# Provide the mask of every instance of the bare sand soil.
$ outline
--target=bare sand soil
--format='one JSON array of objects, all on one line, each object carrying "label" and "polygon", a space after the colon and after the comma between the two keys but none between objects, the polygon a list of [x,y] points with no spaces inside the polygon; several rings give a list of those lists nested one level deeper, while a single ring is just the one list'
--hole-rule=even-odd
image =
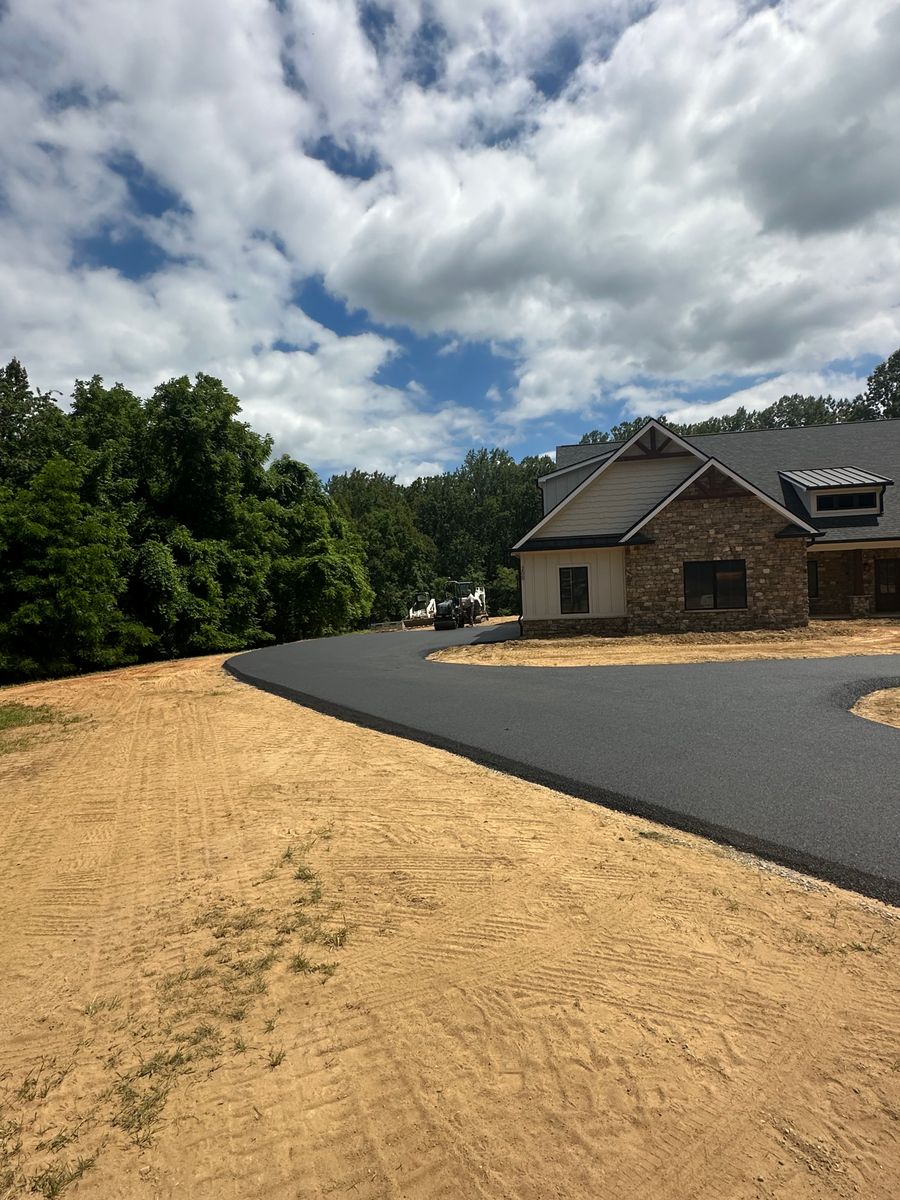
[{"label": "bare sand soil", "polygon": [[854,705],[852,711],[858,715],[867,719],[900,728],[900,689],[894,688],[874,691],[863,697]]},{"label": "bare sand soil", "polygon": [[715,633],[657,634],[607,638],[588,636],[548,639],[531,639],[443,648],[428,656],[437,661],[489,666],[572,667],[641,664],[660,664],[742,660],[814,658],[853,655],[900,654],[900,618],[881,618],[868,620],[812,620],[806,628],[779,630],[755,630]]},{"label": "bare sand soil", "polygon": [[254,1198],[639,1198],[643,1200],[896,1199],[900,1167],[900,922],[894,909],[769,868],[706,843],[514,780],[443,752],[338,722],[235,682],[213,657],[6,690],[0,703],[47,704],[77,720],[0,734],[0,971],[0,1195],[247,1200]]}]

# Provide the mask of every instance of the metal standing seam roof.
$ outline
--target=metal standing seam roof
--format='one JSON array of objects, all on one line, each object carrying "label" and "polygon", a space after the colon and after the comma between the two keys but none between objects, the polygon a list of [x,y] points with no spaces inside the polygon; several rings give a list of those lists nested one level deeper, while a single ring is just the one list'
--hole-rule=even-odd
[{"label": "metal standing seam roof", "polygon": [[780,476],[806,489],[832,488],[861,485],[865,486],[894,484],[892,479],[866,471],[856,467],[843,467],[841,468],[801,470],[799,471],[779,471]]}]

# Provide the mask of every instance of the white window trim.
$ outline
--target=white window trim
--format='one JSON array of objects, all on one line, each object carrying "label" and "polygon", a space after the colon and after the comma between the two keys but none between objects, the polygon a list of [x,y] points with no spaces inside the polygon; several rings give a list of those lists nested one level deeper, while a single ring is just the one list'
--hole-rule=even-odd
[{"label": "white window trim", "polygon": [[[813,501],[811,508],[813,515],[827,517],[865,515],[880,515],[882,511],[882,506],[884,487],[875,484],[867,486],[863,485],[856,485],[849,487],[807,490],[807,494]],[[820,496],[831,495],[860,494],[867,492],[874,492],[876,496],[876,506],[864,508],[832,509],[820,509],[818,503]]]}]

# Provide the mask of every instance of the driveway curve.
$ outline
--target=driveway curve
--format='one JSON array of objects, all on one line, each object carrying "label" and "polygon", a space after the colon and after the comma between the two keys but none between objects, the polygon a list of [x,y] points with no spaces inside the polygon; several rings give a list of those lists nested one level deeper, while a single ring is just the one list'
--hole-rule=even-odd
[{"label": "driveway curve", "polygon": [[344,636],[264,648],[232,657],[225,665],[236,678],[329,714],[436,746],[566,793],[704,835],[900,906],[900,731],[853,716],[848,710],[859,696],[878,687],[900,686],[900,656],[853,656],[827,659],[571,668],[476,667],[427,661],[427,655],[439,647],[518,636],[516,625],[439,633],[434,631]]}]

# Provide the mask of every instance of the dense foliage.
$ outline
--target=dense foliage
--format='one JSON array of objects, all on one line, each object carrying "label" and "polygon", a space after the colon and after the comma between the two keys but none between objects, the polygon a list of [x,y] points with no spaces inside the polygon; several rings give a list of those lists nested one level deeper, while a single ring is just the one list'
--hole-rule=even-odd
[{"label": "dense foliage", "polygon": [[[118,384],[107,388],[98,376],[75,384],[69,411],[31,387],[24,368],[15,359],[0,372],[0,681],[69,673],[151,658],[220,651],[336,632],[402,616],[420,590],[441,596],[448,578],[485,582],[492,612],[519,612],[518,577],[510,547],[542,514],[537,478],[555,467],[547,456],[515,459],[502,448],[471,450],[458,469],[403,485],[387,475],[357,471],[333,477],[325,487],[309,467],[286,456],[270,460],[272,442],[238,419],[239,404],[218,379],[205,375],[169,380],[143,401]],[[768,407],[671,427],[686,435],[900,416],[900,349],[873,371],[865,393],[851,399],[787,395]],[[583,443],[620,441],[637,431],[645,417],[584,434]]]},{"label": "dense foliage", "polygon": [[221,651],[344,630],[367,620],[373,597],[358,536],[309,467],[285,457],[269,462],[271,442],[237,419],[238,402],[218,380],[205,375],[170,380],[144,402],[119,385],[107,389],[99,377],[75,385],[71,410],[65,413],[48,397],[32,390],[22,366],[14,360],[0,374],[0,680],[54,675],[132,662],[140,658]]}]

